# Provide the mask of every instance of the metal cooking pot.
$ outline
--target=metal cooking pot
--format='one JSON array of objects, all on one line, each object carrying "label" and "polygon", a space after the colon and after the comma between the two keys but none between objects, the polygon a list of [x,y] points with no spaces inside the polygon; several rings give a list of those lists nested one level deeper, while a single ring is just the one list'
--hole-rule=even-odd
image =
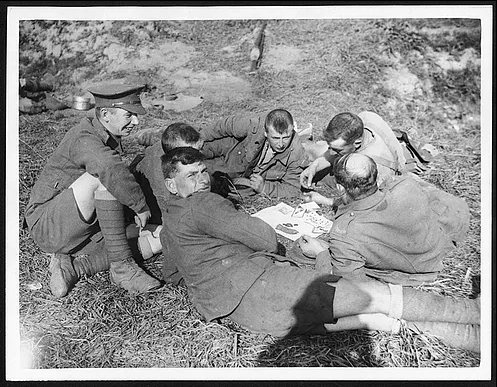
[{"label": "metal cooking pot", "polygon": [[90,99],[91,98],[76,96],[73,97],[73,102],[72,107],[77,110],[88,110],[91,108]]}]

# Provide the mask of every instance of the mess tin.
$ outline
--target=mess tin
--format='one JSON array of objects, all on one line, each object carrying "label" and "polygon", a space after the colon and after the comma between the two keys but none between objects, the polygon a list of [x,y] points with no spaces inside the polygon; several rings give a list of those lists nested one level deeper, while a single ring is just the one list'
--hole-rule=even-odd
[{"label": "mess tin", "polygon": [[90,102],[90,98],[77,96],[74,96],[73,98],[73,102],[72,107],[77,110],[89,110],[91,107]]}]

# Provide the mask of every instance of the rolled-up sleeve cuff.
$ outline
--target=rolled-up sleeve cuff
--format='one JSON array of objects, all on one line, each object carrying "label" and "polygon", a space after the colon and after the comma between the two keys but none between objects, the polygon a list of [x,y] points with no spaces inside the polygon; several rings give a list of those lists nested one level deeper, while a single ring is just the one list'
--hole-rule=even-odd
[{"label": "rolled-up sleeve cuff", "polygon": [[333,269],[331,263],[331,255],[328,249],[327,249],[317,254],[315,268],[318,272],[322,273],[333,274]]}]

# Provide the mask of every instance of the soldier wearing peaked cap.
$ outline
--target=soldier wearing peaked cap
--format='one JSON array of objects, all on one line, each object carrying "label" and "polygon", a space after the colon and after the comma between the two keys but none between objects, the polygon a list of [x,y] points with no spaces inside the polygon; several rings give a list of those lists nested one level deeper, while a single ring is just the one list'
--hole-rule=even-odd
[{"label": "soldier wearing peaked cap", "polygon": [[142,106],[139,94],[144,88],[144,85],[136,85],[110,84],[106,85],[101,85],[87,90],[94,96],[95,102],[95,106],[99,108],[120,108],[136,115],[145,114],[146,110]]},{"label": "soldier wearing peaked cap", "polygon": [[146,113],[140,101],[140,92],[144,89],[143,85],[109,84],[88,89],[95,99],[95,117],[85,117],[78,125],[69,130],[46,164],[32,190],[30,199],[25,212],[25,218],[28,229],[34,240],[44,252],[51,253],[50,269],[51,273],[50,287],[54,297],[64,297],[82,275],[91,275],[109,269],[112,282],[131,292],[144,292],[159,288],[160,282],[146,273],[136,264],[126,237],[124,211],[124,205],[136,212],[135,221],[140,228],[147,224],[150,214],[143,192],[121,157],[121,137],[128,136],[139,123],[138,114]]}]

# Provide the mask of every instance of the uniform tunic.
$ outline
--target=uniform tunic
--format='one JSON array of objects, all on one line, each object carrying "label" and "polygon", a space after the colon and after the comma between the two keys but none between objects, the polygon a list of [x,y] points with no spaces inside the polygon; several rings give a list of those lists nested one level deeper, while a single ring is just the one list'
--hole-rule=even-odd
[{"label": "uniform tunic", "polygon": [[[161,141],[157,141],[152,145],[146,148],[144,154],[137,156],[133,163],[133,167],[130,166],[137,180],[140,184],[146,197],[147,202],[152,214],[150,222],[156,224],[164,224],[165,208],[171,196],[170,192],[166,189],[161,164],[161,158],[164,153],[162,147]],[[163,279],[167,282],[177,284],[182,280],[181,276],[178,271],[172,258],[168,255],[168,251],[164,247],[167,243],[162,232],[160,237],[164,258],[162,270],[163,274]]]},{"label": "uniform tunic", "polygon": [[[260,160],[266,141],[264,124],[267,113],[251,116],[231,116],[203,129],[201,133],[204,143],[202,151],[207,157],[206,164],[209,168],[211,173],[218,170],[228,173],[232,178],[239,177],[249,177]],[[309,161],[299,137],[294,133],[291,142],[286,150],[275,155],[261,170],[256,170],[266,179],[264,193],[272,197],[294,197],[300,195],[300,174],[308,166]]]},{"label": "uniform tunic", "polygon": [[[95,220],[85,225],[78,212],[70,185],[86,172],[97,178],[120,203],[127,206],[137,213],[141,213],[148,209],[142,190],[120,157],[121,147],[120,142],[110,135],[97,119],[87,117],[68,131],[59,145],[50,157],[32,189],[30,199],[25,212],[25,216],[29,231],[42,250],[46,252],[72,252],[99,230]],[[62,220],[64,224],[57,223]]]},{"label": "uniform tunic", "polygon": [[304,332],[334,321],[333,310],[334,287],[327,284],[339,280],[335,276],[297,267],[276,265],[270,257],[277,251],[277,240],[275,231],[266,223],[260,219],[238,211],[229,200],[210,192],[198,192],[186,198],[172,196],[167,205],[162,232],[165,242],[163,248],[167,250],[167,256],[172,257],[185,281],[191,301],[208,322],[228,315],[250,330],[282,336],[291,333]]},{"label": "uniform tunic", "polygon": [[442,260],[446,253],[454,247],[454,242],[462,241],[469,227],[469,208],[464,200],[436,189],[425,189],[412,178],[396,176],[384,190],[379,190],[370,196],[339,207],[330,234],[330,253],[334,274],[345,276],[364,276],[368,269],[391,271],[398,271],[402,273],[438,273],[442,268]]},{"label": "uniform tunic", "polygon": [[[378,173],[377,182],[380,187],[386,184],[394,176],[404,173],[406,161],[402,147],[389,125],[379,116],[375,113],[366,111],[357,115],[362,119],[364,126],[364,131],[361,145],[355,152],[372,158],[376,162]],[[326,151],[324,157],[332,164],[336,155]],[[329,179],[329,183],[325,180],[333,188],[335,183],[334,179]]]}]

